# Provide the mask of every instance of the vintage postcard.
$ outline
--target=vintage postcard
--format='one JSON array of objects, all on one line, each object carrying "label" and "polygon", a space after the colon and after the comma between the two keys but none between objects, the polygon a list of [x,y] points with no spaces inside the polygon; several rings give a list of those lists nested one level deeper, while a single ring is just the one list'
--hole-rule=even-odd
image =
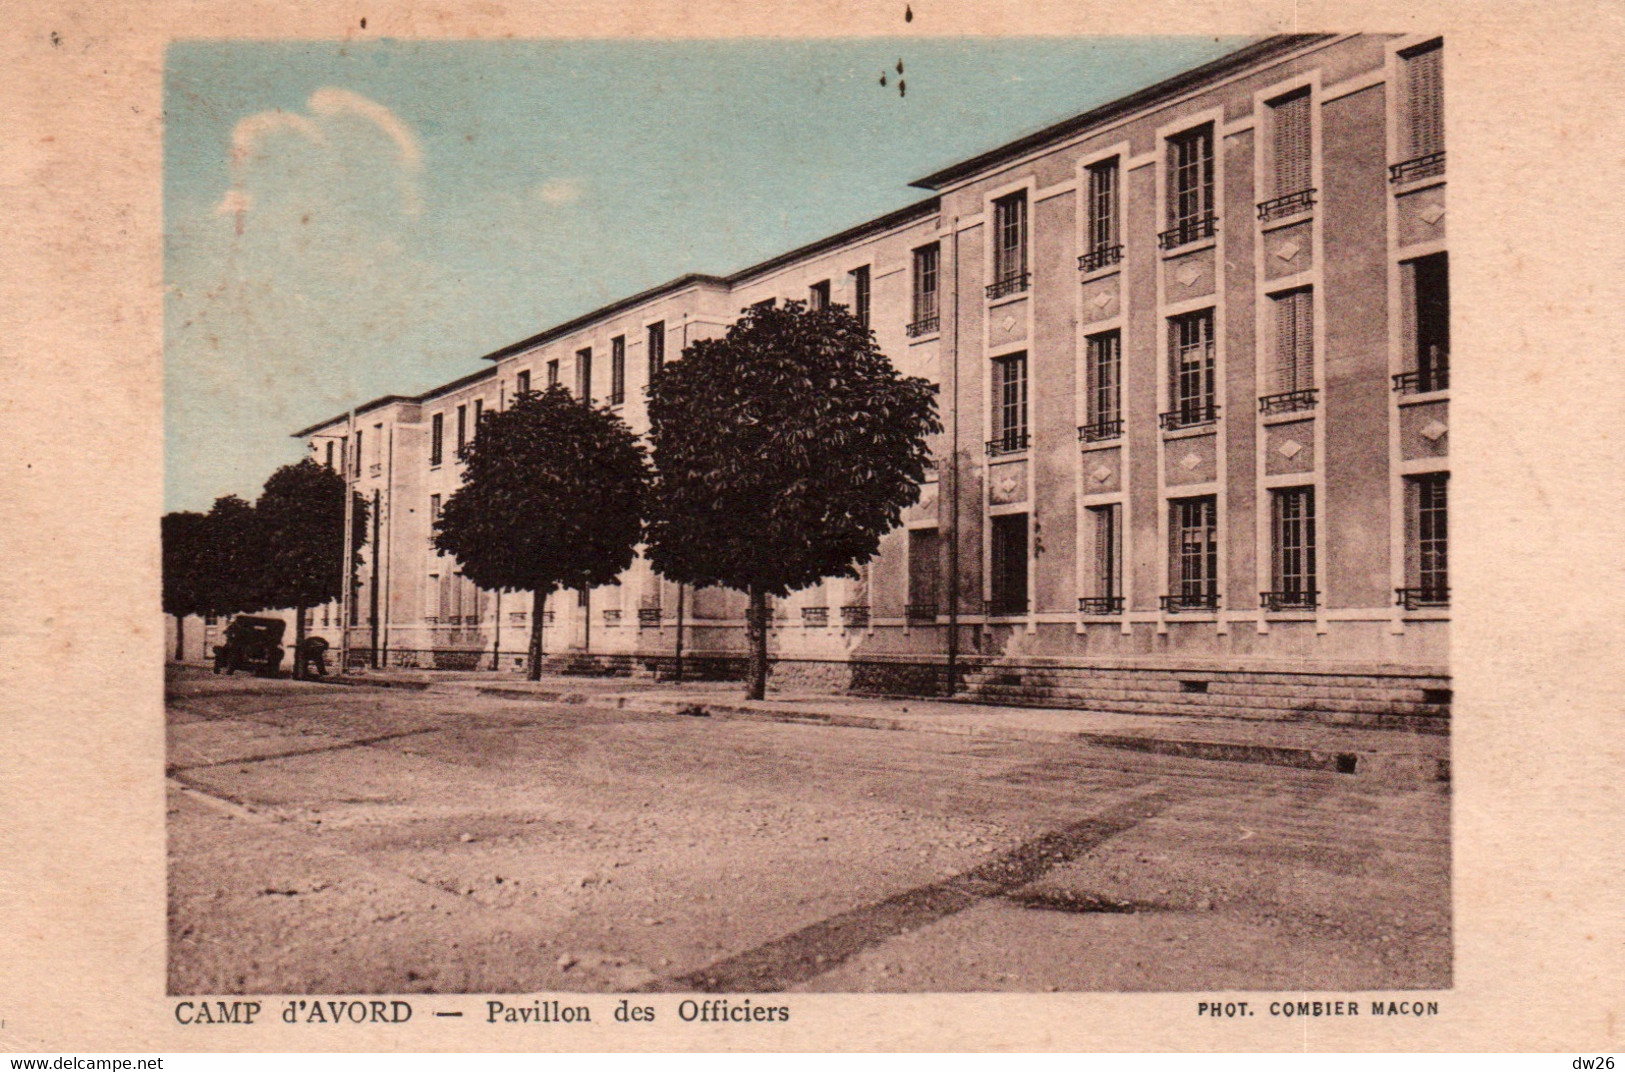
[{"label": "vintage postcard", "polygon": [[750,8],[605,3],[562,9],[8,5],[5,155],[9,556],[15,576],[4,664],[14,732],[2,806],[11,841],[0,1045],[11,1051],[1068,1049],[1304,1051],[1615,1050],[1620,991],[1617,622],[1617,254],[1612,247],[1619,28],[1593,11],[1425,6],[901,3]]}]

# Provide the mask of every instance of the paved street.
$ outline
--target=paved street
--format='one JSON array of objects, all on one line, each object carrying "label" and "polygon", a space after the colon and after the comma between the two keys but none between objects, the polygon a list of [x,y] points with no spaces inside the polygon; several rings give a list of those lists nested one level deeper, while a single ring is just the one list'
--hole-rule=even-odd
[{"label": "paved street", "polygon": [[169,708],[170,989],[174,992],[755,991],[1390,989],[1450,985],[1448,788],[1382,786],[1330,773],[1048,742],[700,717],[487,695],[443,686],[421,691],[225,678],[192,669],[171,672]]}]

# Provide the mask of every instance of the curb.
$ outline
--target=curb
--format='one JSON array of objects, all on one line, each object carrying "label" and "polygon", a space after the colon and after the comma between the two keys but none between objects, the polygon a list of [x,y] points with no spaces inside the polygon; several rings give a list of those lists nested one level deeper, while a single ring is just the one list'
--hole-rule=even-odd
[{"label": "curb", "polygon": [[1077,743],[1120,750],[1223,762],[1243,762],[1349,775],[1371,783],[1407,787],[1450,782],[1449,759],[1413,753],[1342,750],[1077,731],[1003,727],[986,723],[964,724],[934,724],[927,720],[835,713],[790,708],[765,710],[743,704],[652,699],[628,694],[528,690],[498,686],[478,688],[481,694],[581,705],[599,702],[602,706],[670,715],[763,720],[787,723],[1053,743]]}]

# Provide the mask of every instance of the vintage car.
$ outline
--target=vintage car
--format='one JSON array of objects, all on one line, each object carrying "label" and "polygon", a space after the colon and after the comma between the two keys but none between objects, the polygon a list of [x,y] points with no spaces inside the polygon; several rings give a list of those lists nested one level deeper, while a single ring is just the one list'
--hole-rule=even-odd
[{"label": "vintage car", "polygon": [[261,676],[274,676],[278,673],[284,656],[282,645],[286,624],[282,619],[242,615],[235,618],[227,625],[225,632],[225,644],[214,647],[214,672],[218,674],[223,670],[229,675],[240,669],[249,670]]}]

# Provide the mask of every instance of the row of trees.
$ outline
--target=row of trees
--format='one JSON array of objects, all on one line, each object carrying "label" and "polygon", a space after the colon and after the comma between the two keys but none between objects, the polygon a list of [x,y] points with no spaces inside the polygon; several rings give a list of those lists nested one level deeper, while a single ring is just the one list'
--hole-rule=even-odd
[{"label": "row of trees", "polygon": [[[941,431],[932,384],[898,374],[869,330],[839,305],[816,310],[793,302],[748,310],[722,338],[694,342],[650,380],[648,442],[639,439],[612,409],[595,407],[558,386],[520,395],[504,410],[486,415],[476,436],[460,450],[464,483],[447,499],[434,529],[434,546],[457,560],[464,575],[482,588],[533,593],[529,673],[539,677],[545,601],[553,592],[609,585],[630,566],[641,543],[654,570],[681,585],[727,587],[748,595],[749,696],[763,697],[767,672],[767,601],[836,576],[855,577],[917,497],[931,459],[927,437]],[[342,585],[344,479],[309,460],[274,474],[256,506],[223,498],[208,515],[176,514],[165,518],[165,609],[173,613],[229,613],[275,606],[298,608],[298,641],[304,637],[304,609],[336,597]],[[365,527],[365,503],[356,500],[357,547]]]},{"label": "row of trees", "polygon": [[[177,618],[177,659],[184,654],[184,620],[187,615],[217,616],[293,607],[295,611],[295,653],[303,649],[308,609],[341,597],[343,582],[345,478],[311,459],[279,468],[266,482],[258,500],[253,505],[236,496],[219,497],[207,513],[175,512],[162,518],[163,609]],[[352,548],[361,547],[368,519],[368,503],[355,495],[352,513]],[[302,660],[294,658],[294,676],[303,675]]]}]

